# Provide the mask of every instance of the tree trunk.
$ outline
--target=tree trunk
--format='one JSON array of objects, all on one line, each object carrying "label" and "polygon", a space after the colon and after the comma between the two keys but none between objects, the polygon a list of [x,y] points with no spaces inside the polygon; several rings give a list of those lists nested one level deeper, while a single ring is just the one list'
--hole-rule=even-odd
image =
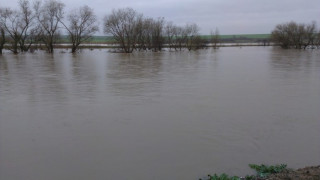
[{"label": "tree trunk", "polygon": [[1,34],[0,41],[1,39],[0,44],[0,54],[2,54],[2,50],[4,46],[6,38],[5,40],[5,34],[4,29],[1,28],[0,30]]},{"label": "tree trunk", "polygon": [[18,54],[18,42],[16,41],[14,41],[13,45],[12,49],[13,47],[12,51],[14,54]]},{"label": "tree trunk", "polygon": [[72,46],[72,53],[75,53],[77,49],[77,47],[76,46]]},{"label": "tree trunk", "polygon": [[51,43],[50,42],[48,52],[51,53],[53,53],[53,44]]}]

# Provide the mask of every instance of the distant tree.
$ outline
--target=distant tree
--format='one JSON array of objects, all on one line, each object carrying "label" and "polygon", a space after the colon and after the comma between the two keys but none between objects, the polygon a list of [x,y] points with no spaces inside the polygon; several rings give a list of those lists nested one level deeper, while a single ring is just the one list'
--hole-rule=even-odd
[{"label": "distant tree", "polygon": [[315,44],[316,46],[320,46],[320,30],[319,30],[316,36]]},{"label": "distant tree", "polygon": [[152,18],[146,18],[146,19],[139,21],[137,30],[138,29],[137,41],[138,47],[137,45],[138,50],[150,50],[152,47],[152,41],[151,43],[152,36],[151,32],[153,20]]},{"label": "distant tree", "polygon": [[68,26],[67,24],[61,21],[63,25],[66,29],[68,31],[70,42],[71,40],[72,46],[72,53],[75,53],[78,48],[80,44],[86,41],[92,37],[94,33],[98,31],[98,26],[96,23],[97,19],[94,13],[93,9],[85,5],[79,9],[70,13],[67,17],[68,22]]},{"label": "distant tree", "polygon": [[217,48],[217,46],[220,41],[220,37],[218,28],[215,29],[217,30],[213,31],[215,32],[211,31],[210,36],[210,43],[212,44],[213,48]]},{"label": "distant tree", "polygon": [[283,48],[293,48],[300,49],[305,48],[310,45],[313,45],[316,38],[316,26],[315,22],[312,22],[312,23],[308,25],[302,24],[297,24],[297,23],[292,21],[292,22],[277,25],[273,31],[272,32],[271,37],[273,41],[279,44]]},{"label": "distant tree", "polygon": [[166,38],[166,42],[169,46],[170,49],[173,48],[174,44],[174,34],[176,27],[172,22],[168,22],[165,27],[164,30],[164,31]]},{"label": "distant tree", "polygon": [[131,8],[127,8],[123,9],[113,10],[111,14],[106,16],[105,15],[103,27],[104,25],[104,33],[108,34],[112,34],[115,40],[119,43],[121,48],[124,52],[129,53],[133,52],[134,49],[136,49],[136,44],[138,41],[139,33],[141,33],[142,14],[138,14],[136,11]]},{"label": "distant tree", "polygon": [[44,3],[43,5],[41,1],[37,1],[34,5],[34,8],[36,13],[36,17],[41,28],[42,28],[41,33],[41,38],[42,42],[46,45],[47,50],[49,53],[53,53],[53,46],[57,41],[59,37],[59,22],[63,19],[64,11],[64,4],[56,0],[49,0]]},{"label": "distant tree", "polygon": [[317,35],[318,35],[316,31],[316,23],[314,20],[311,24],[307,25],[305,25],[304,36],[303,35],[302,45],[305,50],[308,45],[315,45],[316,43]]},{"label": "distant tree", "polygon": [[188,24],[183,27],[175,26],[172,22],[168,22],[164,28],[164,33],[166,37],[166,41],[169,46],[170,49],[174,48],[176,50],[181,50],[186,47],[189,51],[198,49],[204,46],[204,41],[200,36],[199,31],[200,29],[197,24]]},{"label": "distant tree", "polygon": [[199,27],[195,24],[187,25],[184,27],[174,26],[172,22],[166,23],[164,18],[159,18],[155,19],[151,18],[143,18],[143,15],[138,13],[130,8],[123,9],[113,10],[110,15],[105,16],[104,21],[104,33],[113,35],[114,38],[120,46],[123,52],[130,53],[135,49],[140,50],[144,50],[161,51],[164,45],[164,42],[168,44],[170,49],[173,48],[176,50],[181,50],[186,47],[188,50],[197,49],[203,46],[204,42],[199,35]]},{"label": "distant tree", "polygon": [[1,27],[1,24],[0,26],[0,54],[2,54],[2,51],[4,47],[4,45],[6,41],[4,28]]},{"label": "distant tree", "polygon": [[173,46],[175,49],[175,50],[179,49],[181,51],[184,46],[185,48],[185,44],[187,37],[187,33],[185,33],[184,29],[182,27],[176,26],[173,29]]},{"label": "distant tree", "polygon": [[164,41],[163,32],[164,34],[163,28],[164,30],[164,18],[152,19],[154,18],[143,18],[136,24],[138,24],[137,29],[137,40],[136,45],[138,50],[144,50],[161,51]]},{"label": "distant tree", "polygon": [[162,48],[164,43],[164,39],[163,35],[164,31],[164,18],[158,18],[157,20],[153,20],[152,27],[152,44],[154,51],[161,51]]},{"label": "distant tree", "polygon": [[187,48],[189,51],[193,49],[198,49],[201,42],[201,38],[199,34],[199,31],[200,29],[197,24],[190,24],[192,25],[187,24],[184,28],[183,30],[183,34],[182,35],[185,40],[185,44]]}]

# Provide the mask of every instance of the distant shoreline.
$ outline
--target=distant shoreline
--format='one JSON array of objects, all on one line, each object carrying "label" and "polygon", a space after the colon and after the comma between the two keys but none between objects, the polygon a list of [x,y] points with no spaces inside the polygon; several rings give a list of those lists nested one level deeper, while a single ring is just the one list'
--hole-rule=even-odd
[{"label": "distant shoreline", "polygon": [[[206,44],[203,48],[203,49],[207,48],[211,48],[228,47],[232,47],[251,46],[276,46],[276,44],[272,43],[265,44],[258,42],[260,43],[256,43],[254,42],[252,43],[220,43],[216,45],[208,44]],[[121,48],[119,45],[110,43],[85,43],[79,45],[79,48],[86,49],[93,49],[110,48]],[[56,44],[55,43],[54,48],[59,49],[71,48],[72,46],[72,44],[68,43],[64,43],[62,44]],[[170,45],[164,45],[163,48],[170,48],[169,46]],[[44,47],[44,45],[41,46]],[[171,49],[175,49],[173,48],[171,48]]]}]

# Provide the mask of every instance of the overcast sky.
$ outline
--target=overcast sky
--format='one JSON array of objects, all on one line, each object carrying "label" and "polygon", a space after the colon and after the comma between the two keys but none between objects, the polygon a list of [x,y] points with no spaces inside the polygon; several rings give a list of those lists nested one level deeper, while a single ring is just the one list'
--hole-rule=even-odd
[{"label": "overcast sky", "polygon": [[[87,5],[94,9],[99,19],[101,25],[102,23],[102,18],[114,9],[129,7],[134,9],[148,17],[164,17],[166,21],[171,21],[178,25],[184,25],[187,23],[195,23],[199,25],[202,34],[209,34],[211,30],[218,28],[221,34],[257,34],[270,33],[276,24],[287,22],[292,20],[301,23],[309,23],[314,20],[320,28],[320,0],[65,0],[66,7],[66,11],[76,8],[83,5]],[[0,7],[9,7],[16,8],[18,0],[0,0]],[[103,34],[101,28],[99,34]]]}]

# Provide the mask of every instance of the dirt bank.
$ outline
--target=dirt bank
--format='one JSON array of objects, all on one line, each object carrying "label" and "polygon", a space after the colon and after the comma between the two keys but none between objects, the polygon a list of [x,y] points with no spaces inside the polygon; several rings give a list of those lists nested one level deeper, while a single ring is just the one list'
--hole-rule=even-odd
[{"label": "dirt bank", "polygon": [[283,172],[275,174],[270,175],[266,180],[320,180],[320,165],[318,166],[313,166],[302,168],[295,170],[284,170]]}]

